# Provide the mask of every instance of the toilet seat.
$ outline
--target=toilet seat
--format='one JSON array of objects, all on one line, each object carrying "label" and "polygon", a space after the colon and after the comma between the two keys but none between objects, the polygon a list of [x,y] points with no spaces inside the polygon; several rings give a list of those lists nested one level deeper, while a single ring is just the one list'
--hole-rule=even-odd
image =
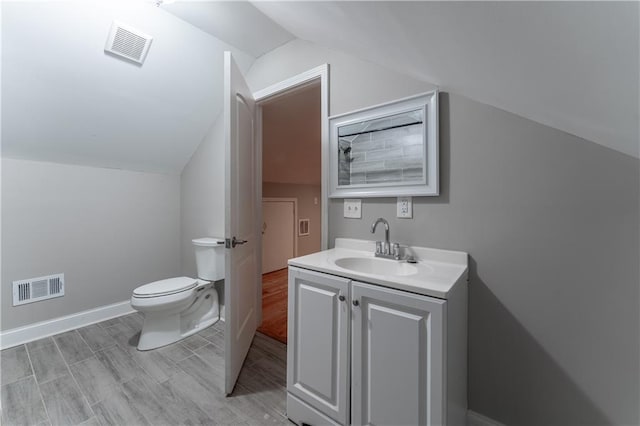
[{"label": "toilet seat", "polygon": [[190,290],[194,288],[198,285],[199,281],[195,279],[187,277],[177,277],[175,278],[165,279],[140,286],[133,291],[133,296],[137,298],[150,298],[166,296]]}]

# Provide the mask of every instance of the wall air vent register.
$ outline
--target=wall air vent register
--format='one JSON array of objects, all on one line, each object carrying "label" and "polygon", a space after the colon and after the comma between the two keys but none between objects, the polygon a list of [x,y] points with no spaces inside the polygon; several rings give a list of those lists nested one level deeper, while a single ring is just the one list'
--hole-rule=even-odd
[{"label": "wall air vent register", "polygon": [[22,280],[13,281],[13,306],[16,306],[43,300],[64,296],[64,273]]},{"label": "wall air vent register", "polygon": [[300,236],[306,236],[310,234],[309,226],[310,220],[311,219],[300,219],[299,221],[298,234]]}]

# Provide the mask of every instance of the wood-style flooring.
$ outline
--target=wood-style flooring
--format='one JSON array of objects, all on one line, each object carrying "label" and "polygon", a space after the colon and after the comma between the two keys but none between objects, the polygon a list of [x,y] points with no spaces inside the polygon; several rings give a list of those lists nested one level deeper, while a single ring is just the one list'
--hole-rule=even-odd
[{"label": "wood-style flooring", "polygon": [[283,343],[287,343],[287,306],[288,268],[279,270],[262,275],[262,323],[258,330],[266,335],[274,338]]},{"label": "wood-style flooring", "polygon": [[280,425],[289,424],[285,414],[286,402],[286,346],[259,333],[255,337],[232,396],[224,396],[224,324],[220,322],[184,340],[156,350],[140,352],[136,348],[143,317],[135,313],[1,351],[1,377],[2,425],[9,425],[232,425]]}]

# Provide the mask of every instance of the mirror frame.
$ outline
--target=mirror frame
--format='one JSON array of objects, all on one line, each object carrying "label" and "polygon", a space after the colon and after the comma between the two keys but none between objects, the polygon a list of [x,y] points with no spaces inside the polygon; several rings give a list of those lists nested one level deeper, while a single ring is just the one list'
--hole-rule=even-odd
[{"label": "mirror frame", "polygon": [[[439,143],[438,90],[429,92],[350,112],[329,117],[329,164],[329,198],[354,198],[416,196],[439,196]],[[342,126],[353,124],[358,122],[372,120],[405,112],[417,110],[424,109],[423,144],[423,153],[422,162],[425,172],[421,181],[417,183],[415,181],[406,183],[398,182],[340,185],[338,181],[338,129]]]}]

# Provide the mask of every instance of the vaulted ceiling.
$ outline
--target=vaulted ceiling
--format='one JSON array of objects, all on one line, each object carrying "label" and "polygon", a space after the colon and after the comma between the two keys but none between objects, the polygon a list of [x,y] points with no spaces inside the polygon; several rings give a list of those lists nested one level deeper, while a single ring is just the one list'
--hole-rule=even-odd
[{"label": "vaulted ceiling", "polygon": [[[222,104],[223,52],[231,49],[241,69],[247,71],[255,58],[181,20],[150,2],[128,1],[88,1],[2,2],[2,155],[8,157],[173,174],[180,173],[220,112]],[[103,50],[112,22],[115,18],[154,37],[145,62],[142,66],[106,54]]]},{"label": "vaulted ceiling", "polygon": [[[262,46],[265,40],[271,41],[271,46],[288,39],[286,34],[364,59],[406,75],[523,116],[639,158],[638,124],[640,117],[639,106],[640,4],[636,2],[564,2],[344,1],[251,1],[262,14],[251,11],[244,2],[181,1],[166,6],[167,10],[229,42],[239,40],[238,28],[242,28],[242,45],[236,45],[258,56],[266,51]],[[222,31],[220,25],[202,25],[205,16],[235,22],[235,31]],[[265,16],[286,32],[282,32],[265,22]]]},{"label": "vaulted ceiling", "polygon": [[[222,51],[231,49],[243,72],[248,70],[255,58],[297,38],[346,53],[396,71],[576,135],[638,158],[640,3],[630,2],[247,2],[180,1],[158,7],[151,1],[90,0],[39,2],[2,2],[2,155],[39,160],[179,174],[222,108]],[[146,61],[141,67],[105,54],[103,48],[111,23],[116,18],[155,37]]]},{"label": "vaulted ceiling", "polygon": [[296,38],[282,27],[265,15],[252,4],[245,1],[179,1],[162,5],[163,9],[208,33],[253,56],[258,57]]},{"label": "vaulted ceiling", "polygon": [[631,155],[638,157],[640,15],[638,2],[430,2],[362,2],[336,1],[332,2],[253,2],[256,7],[296,37],[348,53],[413,77],[576,135]]}]

